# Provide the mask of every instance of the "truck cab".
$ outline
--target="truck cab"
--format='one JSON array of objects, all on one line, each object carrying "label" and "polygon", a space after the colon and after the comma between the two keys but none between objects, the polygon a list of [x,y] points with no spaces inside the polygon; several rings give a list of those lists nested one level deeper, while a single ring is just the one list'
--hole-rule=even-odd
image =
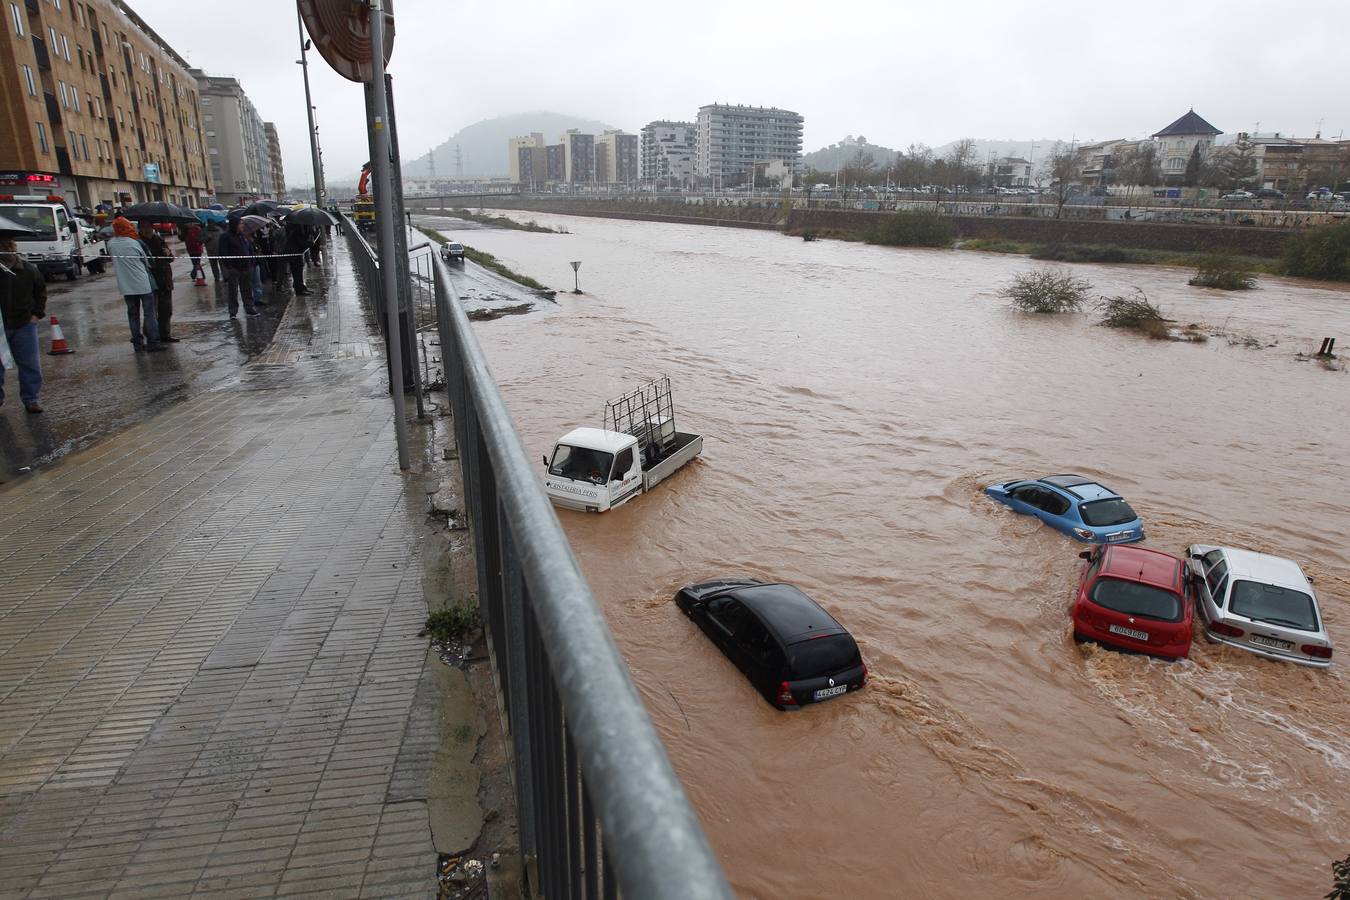
[{"label": "truck cab", "polygon": [[0,215],[33,230],[36,234],[27,238],[16,238],[18,252],[28,261],[35,265],[47,277],[62,273],[70,280],[77,278],[84,264],[83,255],[84,244],[78,223],[67,207],[63,198],[56,195],[0,195]]},{"label": "truck cab", "polygon": [[602,512],[620,506],[659,483],[702,452],[702,435],[676,431],[669,379],[664,376],[606,404],[604,428],[578,427],[559,438],[551,456],[544,456],[546,492],[554,506],[581,511]]}]

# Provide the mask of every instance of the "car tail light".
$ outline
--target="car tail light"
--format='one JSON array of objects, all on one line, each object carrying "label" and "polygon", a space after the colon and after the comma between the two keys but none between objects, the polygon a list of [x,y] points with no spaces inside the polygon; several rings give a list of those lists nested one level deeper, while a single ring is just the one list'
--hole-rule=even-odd
[{"label": "car tail light", "polygon": [[860,686],[865,684],[867,680],[869,672],[865,662],[862,665],[862,677],[860,682]]},{"label": "car tail light", "polygon": [[1208,629],[1213,632],[1222,635],[1236,638],[1241,637],[1245,634],[1243,629],[1223,623],[1216,622],[1211,624]]},{"label": "car tail light", "polygon": [[787,681],[781,681],[778,693],[778,701],[781,705],[788,706],[793,706],[798,705]]},{"label": "car tail light", "polygon": [[1333,649],[1329,647],[1317,645],[1305,644],[1301,646],[1302,652],[1310,656],[1325,659],[1330,659],[1333,654]]}]

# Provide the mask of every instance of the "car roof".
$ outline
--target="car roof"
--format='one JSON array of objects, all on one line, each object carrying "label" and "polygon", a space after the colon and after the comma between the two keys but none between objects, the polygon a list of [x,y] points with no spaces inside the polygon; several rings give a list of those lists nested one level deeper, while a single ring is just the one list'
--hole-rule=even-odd
[{"label": "car roof", "polygon": [[1227,561],[1230,578],[1243,579],[1271,584],[1312,594],[1312,588],[1298,564],[1288,559],[1246,550],[1225,547],[1221,548]]},{"label": "car roof", "polygon": [[1182,570],[1181,560],[1165,552],[1137,546],[1114,545],[1107,547],[1100,574],[1124,580],[1136,581],[1157,586],[1174,591],[1179,589]]},{"label": "car roof", "polygon": [[1092,479],[1076,475],[1056,475],[1038,479],[1043,483],[1049,484],[1087,501],[1119,498],[1119,495]]},{"label": "car roof", "polygon": [[770,630],[786,644],[805,635],[813,636],[832,633],[847,633],[845,629],[812,599],[792,585],[777,583],[735,588],[730,593],[755,612]]},{"label": "car roof", "polygon": [[610,453],[616,453],[636,441],[631,435],[594,428],[583,427],[574,429],[560,438],[558,443],[582,448],[598,450]]}]

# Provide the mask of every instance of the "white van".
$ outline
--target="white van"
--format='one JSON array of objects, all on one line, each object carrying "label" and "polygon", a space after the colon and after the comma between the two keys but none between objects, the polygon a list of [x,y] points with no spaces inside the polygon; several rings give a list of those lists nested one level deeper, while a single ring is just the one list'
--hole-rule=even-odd
[{"label": "white van", "polygon": [[78,277],[84,264],[83,255],[84,244],[78,224],[61,197],[54,195],[0,195],[0,215],[37,232],[32,238],[16,238],[18,252],[48,277],[63,273],[72,281]]}]

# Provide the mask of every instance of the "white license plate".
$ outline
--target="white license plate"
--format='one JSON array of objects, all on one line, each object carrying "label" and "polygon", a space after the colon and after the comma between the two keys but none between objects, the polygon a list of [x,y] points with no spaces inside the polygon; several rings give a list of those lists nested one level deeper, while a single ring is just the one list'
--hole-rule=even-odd
[{"label": "white license plate", "polygon": [[846,693],[848,689],[847,684],[816,690],[813,695],[813,699],[817,701]]},{"label": "white license plate", "polygon": [[1118,532],[1108,534],[1107,537],[1108,541],[1122,541],[1127,540],[1133,536],[1133,532]]},{"label": "white license plate", "polygon": [[1112,624],[1108,629],[1112,633],[1130,637],[1138,640],[1147,642],[1149,639],[1149,634],[1142,631]]},{"label": "white license plate", "polygon": [[1253,643],[1281,650],[1290,650],[1293,646],[1292,642],[1267,637],[1259,635],[1252,635],[1251,639]]}]

